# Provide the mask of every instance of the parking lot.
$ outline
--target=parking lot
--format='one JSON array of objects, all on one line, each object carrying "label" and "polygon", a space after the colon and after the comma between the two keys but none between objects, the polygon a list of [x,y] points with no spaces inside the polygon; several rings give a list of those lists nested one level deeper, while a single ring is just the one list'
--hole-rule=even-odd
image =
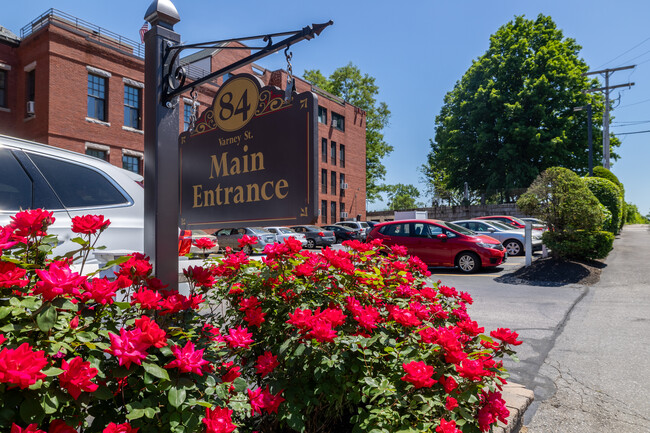
[{"label": "parking lot", "polygon": [[[443,277],[474,278],[495,278],[515,271],[525,265],[525,256],[514,256],[507,258],[506,262],[496,267],[484,268],[473,274],[466,274],[455,268],[444,268],[430,267],[429,269],[432,274],[432,278],[438,279]],[[535,252],[533,255],[533,261],[542,256],[541,252]]]}]

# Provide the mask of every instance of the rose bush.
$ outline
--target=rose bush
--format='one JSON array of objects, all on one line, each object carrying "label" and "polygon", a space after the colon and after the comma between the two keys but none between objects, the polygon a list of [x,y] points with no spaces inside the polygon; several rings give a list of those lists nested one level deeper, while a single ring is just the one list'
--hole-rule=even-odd
[{"label": "rose bush", "polygon": [[439,284],[427,284],[428,268],[397,246],[391,249],[376,243],[347,242],[348,251],[323,250],[319,253],[301,250],[299,242],[289,237],[284,244],[266,245],[262,261],[251,260],[246,254],[227,251],[223,258],[187,269],[188,295],[168,291],[152,274],[152,265],[140,253],[117,260],[120,269],[112,280],[74,272],[73,259],[84,260],[109,222],[95,215],[76,222],[80,250],[68,257],[48,257],[55,240],[45,234],[53,214],[40,210],[18,213],[9,225],[0,229],[0,291],[0,429],[15,432],[182,432],[381,431],[482,432],[509,415],[499,392],[507,376],[499,358],[512,352],[510,346],[520,344],[517,334],[501,327],[487,336],[466,311],[472,296]]}]

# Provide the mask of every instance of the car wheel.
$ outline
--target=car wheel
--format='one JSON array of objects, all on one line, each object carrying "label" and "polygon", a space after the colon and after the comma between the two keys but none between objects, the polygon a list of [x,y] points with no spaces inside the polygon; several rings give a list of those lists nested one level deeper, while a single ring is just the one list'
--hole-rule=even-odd
[{"label": "car wheel", "polygon": [[245,245],[243,249],[241,250],[247,255],[251,255],[252,253],[252,247],[249,245]]},{"label": "car wheel", "polygon": [[523,254],[524,253],[524,249],[522,243],[517,240],[511,239],[507,240],[504,246],[509,256],[518,256]]},{"label": "car wheel", "polygon": [[474,273],[478,271],[481,266],[479,257],[475,253],[471,252],[463,252],[456,258],[456,263],[461,272],[466,273]]},{"label": "car wheel", "polygon": [[314,249],[316,246],[314,239],[307,239],[307,242],[306,247],[309,249]]}]

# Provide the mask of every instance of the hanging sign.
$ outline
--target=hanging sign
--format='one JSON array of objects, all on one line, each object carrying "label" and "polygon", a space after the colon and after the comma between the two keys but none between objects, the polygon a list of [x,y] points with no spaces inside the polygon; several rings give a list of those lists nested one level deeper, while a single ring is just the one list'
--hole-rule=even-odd
[{"label": "hanging sign", "polygon": [[294,94],[289,102],[285,101],[283,90],[270,86],[263,87],[259,79],[249,74],[238,74],[226,81],[216,93],[213,104],[202,113],[192,130],[181,133],[179,137],[180,155],[180,225],[192,229],[230,227],[235,225],[258,226],[301,224],[313,224],[317,218],[317,158],[316,153],[317,131],[317,97],[311,92]]}]

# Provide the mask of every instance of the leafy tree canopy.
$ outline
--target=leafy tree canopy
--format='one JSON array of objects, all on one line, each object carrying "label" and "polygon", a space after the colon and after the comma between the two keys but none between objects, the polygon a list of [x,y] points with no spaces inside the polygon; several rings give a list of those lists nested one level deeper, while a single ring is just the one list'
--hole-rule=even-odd
[{"label": "leafy tree canopy", "polygon": [[[578,57],[580,48],[572,38],[565,38],[550,17],[540,15],[533,21],[520,16],[498,29],[491,37],[488,51],[476,60],[446,96],[440,113],[436,118],[435,140],[431,142],[431,151],[423,173],[441,170],[446,173],[445,189],[462,189],[467,181],[470,188],[485,195],[525,188],[547,167],[562,166],[585,175],[588,165],[587,126],[587,111],[574,111],[575,107],[592,104],[594,131],[594,161],[602,157],[601,135],[597,132],[602,124],[603,101],[599,93],[585,94],[582,90],[599,85],[597,81],[581,75],[589,70],[587,64]],[[613,136],[610,144],[615,147],[621,143]]]},{"label": "leafy tree canopy", "polygon": [[385,141],[382,131],[388,124],[391,113],[386,103],[375,100],[380,88],[375,84],[375,78],[367,74],[363,74],[357,66],[350,64],[336,69],[329,77],[325,77],[319,70],[309,70],[305,71],[303,78],[314,85],[334,95],[342,98],[366,112],[366,175],[367,199],[372,202],[380,198],[380,194],[384,188],[380,181],[384,179],[387,170],[380,160],[392,152],[393,147]]},{"label": "leafy tree canopy", "polygon": [[399,210],[412,209],[417,207],[422,204],[415,201],[420,197],[420,192],[413,184],[400,184],[402,183],[394,185],[386,185],[385,188],[388,198],[388,206],[390,210]]}]

